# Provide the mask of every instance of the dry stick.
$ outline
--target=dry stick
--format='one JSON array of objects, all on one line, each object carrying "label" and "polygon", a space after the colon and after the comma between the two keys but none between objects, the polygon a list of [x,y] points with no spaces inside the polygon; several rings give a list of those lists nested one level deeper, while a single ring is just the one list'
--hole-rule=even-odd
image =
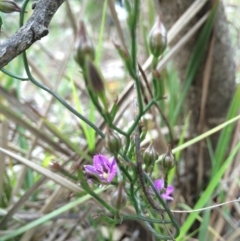
[{"label": "dry stick", "polygon": [[[210,80],[210,76],[212,68],[213,54],[215,40],[215,36],[214,31],[213,33],[210,44],[208,53],[207,60],[204,71],[203,79],[202,92],[201,105],[200,109],[199,126],[199,132],[201,135],[204,131],[205,121],[205,112],[207,99],[208,93],[208,89]],[[197,184],[198,190],[200,190],[200,186],[202,182],[203,174],[203,151],[204,141],[201,141],[199,144],[198,163],[198,175]]]},{"label": "dry stick", "polygon": [[128,51],[124,38],[123,31],[122,31],[120,23],[116,12],[115,5],[113,1],[114,0],[108,0],[108,5],[110,9],[111,14],[115,25],[116,27],[117,32],[119,36],[119,38],[121,42],[122,48],[123,46],[124,51],[128,53]]}]

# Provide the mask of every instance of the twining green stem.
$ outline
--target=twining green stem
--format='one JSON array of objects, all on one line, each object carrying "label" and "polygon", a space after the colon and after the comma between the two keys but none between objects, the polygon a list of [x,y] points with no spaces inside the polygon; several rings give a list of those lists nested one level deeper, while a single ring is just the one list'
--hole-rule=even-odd
[{"label": "twining green stem", "polygon": [[109,211],[113,214],[116,214],[117,212],[117,210],[104,201],[101,197],[100,199],[100,196],[93,191],[87,184],[82,184],[81,186],[86,192],[92,196],[100,203]]},{"label": "twining green stem", "polygon": [[133,132],[137,126],[141,118],[152,106],[155,102],[155,101],[153,98],[144,109],[142,112],[137,115],[135,119],[133,124],[132,125],[128,130],[126,137],[126,142],[124,150],[124,154],[125,156],[129,148],[130,144],[131,140],[130,142],[130,137]]},{"label": "twining green stem", "polygon": [[139,0],[134,0],[134,7],[132,15],[132,20],[130,28],[131,36],[131,48],[132,66],[135,73],[136,73],[137,62],[136,61],[136,51],[137,47],[136,40],[136,27],[138,19],[139,13]]},{"label": "twining green stem", "polygon": [[136,155],[137,171],[143,192],[147,200],[153,209],[158,212],[161,216],[163,218],[164,209],[160,208],[154,201],[147,187],[146,188],[145,180],[142,167],[143,163],[142,162],[142,157],[140,151],[140,142],[139,131],[139,127],[136,127],[135,134],[135,147]]},{"label": "twining green stem", "polygon": [[123,155],[126,155],[129,148],[130,142],[130,135],[126,136],[126,143],[124,148],[124,152]]},{"label": "twining green stem", "polygon": [[110,123],[109,127],[113,129],[119,133],[126,137],[128,136],[127,133],[122,130],[116,126],[112,123]]},{"label": "twining green stem", "polygon": [[30,79],[31,82],[40,88],[51,94],[53,96],[63,105],[71,112],[87,124],[91,127],[104,139],[105,136],[103,132],[96,126],[86,118],[82,115],[79,113],[73,108],[63,99],[56,93],[47,87],[41,84],[32,76],[30,71],[29,68],[27,59],[26,52],[23,52],[23,60],[25,69],[29,79]]},{"label": "twining green stem", "polygon": [[[63,105],[71,112],[77,116],[79,118],[86,123],[91,127],[103,138],[105,137],[105,136],[101,130],[82,115],[79,113],[73,108],[63,99],[56,93],[47,87],[38,82],[32,75],[29,69],[28,61],[27,58],[25,50],[23,53],[23,60],[25,69],[29,79],[31,82],[40,88],[44,90],[53,96]],[[23,24],[24,20],[24,15],[25,9],[29,0],[25,0],[23,4],[22,9],[20,15],[20,28]]]},{"label": "twining green stem", "polygon": [[172,223],[176,230],[176,232],[174,236],[175,238],[179,236],[180,232],[180,230],[179,226],[176,221],[173,215],[172,214],[172,213],[164,201],[161,197],[161,196],[157,190],[156,189],[154,184],[149,176],[144,172],[143,171],[144,178],[148,181],[154,192],[156,196],[156,197],[159,201],[163,207],[164,209],[167,213]]},{"label": "twining green stem", "polygon": [[28,81],[29,79],[29,78],[18,76],[3,68],[1,68],[0,71],[1,71],[5,74],[13,78],[23,81]]},{"label": "twining green stem", "polygon": [[129,136],[132,134],[139,122],[139,121],[144,114],[150,109],[155,102],[157,100],[153,99],[152,99],[144,109],[141,113],[139,110],[139,114],[136,117],[133,124],[129,129],[127,133],[128,137]]},{"label": "twining green stem", "polygon": [[[173,240],[171,236],[159,235],[161,234],[157,233],[149,223],[149,221],[145,221],[145,224],[149,230],[155,237],[160,239],[161,240]],[[138,209],[139,210],[138,214],[141,218],[144,214],[144,213],[141,207],[141,204],[140,199],[136,199],[139,201],[137,201]],[[165,225],[166,224],[172,223],[171,222],[171,221],[162,219],[163,220],[158,220]],[[150,220],[154,220],[156,219],[152,219]]]}]

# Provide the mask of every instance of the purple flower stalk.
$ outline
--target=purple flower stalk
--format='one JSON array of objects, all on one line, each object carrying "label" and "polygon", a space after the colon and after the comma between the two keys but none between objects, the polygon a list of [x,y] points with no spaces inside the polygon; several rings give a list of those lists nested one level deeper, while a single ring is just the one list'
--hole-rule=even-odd
[{"label": "purple flower stalk", "polygon": [[92,176],[94,180],[94,177],[98,178],[104,183],[110,183],[113,179],[115,176],[117,172],[117,166],[116,161],[113,157],[109,159],[103,155],[102,154],[98,154],[93,157],[93,165],[84,165],[86,175],[90,178],[89,181],[91,182]]},{"label": "purple flower stalk", "polygon": [[[166,192],[161,194],[161,197],[166,200],[173,200],[173,197],[169,196],[174,192],[174,187],[172,185],[168,185],[166,189]],[[161,192],[164,187],[164,179],[157,179],[154,183],[154,185],[158,192]],[[151,190],[152,192],[154,191],[152,190]]]}]

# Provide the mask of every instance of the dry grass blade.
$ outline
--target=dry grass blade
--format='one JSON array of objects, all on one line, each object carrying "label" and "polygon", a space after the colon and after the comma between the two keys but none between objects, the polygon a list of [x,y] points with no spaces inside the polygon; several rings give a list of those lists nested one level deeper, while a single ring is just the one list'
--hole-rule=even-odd
[{"label": "dry grass blade", "polygon": [[[48,212],[60,198],[63,191],[63,189],[62,187],[58,187],[50,197],[46,200],[45,205],[41,208],[40,213],[44,214]],[[31,228],[33,229],[28,230],[22,237],[20,241],[26,241],[31,240],[32,237],[36,231],[36,228]]]},{"label": "dry grass blade", "polygon": [[25,165],[39,173],[53,181],[62,186],[70,190],[75,193],[78,192],[82,191],[82,189],[77,185],[73,183],[59,175],[39,165],[28,160],[9,151],[5,149],[0,147],[0,152],[4,153],[9,156]]},{"label": "dry grass blade", "polygon": [[179,52],[182,48],[194,35],[200,28],[204,23],[206,20],[208,16],[208,13],[206,13],[183,37],[177,42],[175,46],[173,46],[166,56],[158,63],[157,70],[160,71],[164,68],[169,61]]},{"label": "dry grass blade", "polygon": [[31,132],[32,133],[37,136],[43,141],[47,143],[55,149],[67,155],[70,155],[69,150],[63,149],[58,143],[53,141],[48,135],[41,130],[38,129],[31,124],[27,121],[23,119],[16,113],[11,110],[7,107],[1,104],[0,105],[0,112],[6,116],[8,118],[12,120],[16,123],[20,125]]},{"label": "dry grass blade", "polygon": [[208,0],[196,0],[198,1],[194,1],[192,4],[184,13],[175,23],[170,30],[168,34],[168,38],[169,42],[172,42],[173,40],[185,27],[197,14],[202,8],[207,1]]},{"label": "dry grass blade", "polygon": [[[56,91],[59,85],[63,75],[66,68],[67,63],[71,52],[71,48],[70,48],[65,58],[60,67],[55,84],[54,90]],[[13,199],[14,196],[17,195],[18,192],[22,186],[23,183],[26,175],[27,170],[26,166],[23,166],[21,170],[19,175],[19,179],[16,186],[14,187],[11,198]],[[31,159],[31,155],[37,144],[39,137],[37,134],[33,139],[32,144],[27,154],[26,159]],[[47,116],[54,102],[54,97],[52,96],[48,104],[44,114],[45,118]],[[44,126],[44,120],[43,118],[39,121],[37,130],[42,130]]]},{"label": "dry grass blade", "polygon": [[123,32],[121,28],[121,27],[116,11],[113,0],[108,0],[108,4],[110,9],[113,20],[116,27],[117,32],[119,36],[121,43],[122,46],[126,52],[128,52],[127,49],[126,44],[124,38]]},{"label": "dry grass blade", "polygon": [[[212,69],[213,54],[215,39],[215,34],[213,33],[210,44],[208,54],[206,65],[204,71],[203,79],[202,92],[201,105],[200,109],[199,126],[199,134],[203,133],[204,132],[205,120],[205,111],[207,100],[209,84],[210,80],[210,76]],[[203,164],[204,166],[203,155],[203,146],[204,142],[202,140],[199,144],[199,148],[198,165],[198,173],[197,186],[199,190],[202,182],[202,181],[204,169]]]},{"label": "dry grass blade", "polygon": [[25,115],[32,121],[35,122],[39,119],[39,116],[27,106],[26,105],[21,103],[15,96],[7,91],[2,87],[0,85],[0,93],[1,97],[8,101],[10,105],[21,111]]},{"label": "dry grass blade", "polygon": [[35,183],[31,188],[27,190],[24,194],[11,208],[8,212],[7,215],[5,215],[0,224],[0,229],[2,229],[6,226],[8,221],[24,204],[32,194],[39,186],[43,184],[46,179],[47,178],[43,177]]},{"label": "dry grass blade", "polygon": [[[208,13],[207,13],[189,30],[183,38],[179,40],[177,44],[173,47],[172,48],[168,54],[160,61],[157,67],[157,70],[160,71],[166,66],[169,62],[181,49],[191,38],[196,33],[206,20],[208,15]],[[128,98],[133,88],[133,82],[129,83],[121,94],[120,93],[118,104],[121,105],[123,101],[130,98]],[[148,67],[145,63],[142,67],[143,70],[145,71]],[[130,101],[132,100],[128,100],[130,105]]]}]

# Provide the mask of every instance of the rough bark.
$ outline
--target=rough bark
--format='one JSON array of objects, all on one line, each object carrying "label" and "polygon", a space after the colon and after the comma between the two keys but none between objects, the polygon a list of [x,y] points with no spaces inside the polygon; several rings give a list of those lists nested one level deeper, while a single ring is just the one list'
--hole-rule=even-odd
[{"label": "rough bark", "polygon": [[[205,118],[204,122],[205,126],[205,130],[213,127],[221,123],[225,117],[236,86],[235,81],[235,67],[232,48],[228,30],[227,22],[222,3],[220,1],[214,28],[215,42],[213,52],[213,58],[212,67],[208,89],[207,101],[205,109]],[[204,146],[203,156],[202,160],[199,160],[199,145],[195,145],[190,147],[185,154],[185,162],[184,185],[180,188],[184,188],[188,187],[188,190],[183,190],[188,196],[196,194],[197,188],[198,161],[203,161],[202,165],[204,168],[203,177],[202,181],[207,183],[211,167],[211,163],[207,148]],[[192,84],[187,97],[188,108],[192,111],[190,128],[191,138],[199,134],[198,126],[202,93],[203,76],[207,55],[207,51],[206,51],[195,78]],[[186,10],[192,3],[192,0],[159,0],[160,8],[164,18],[164,22],[168,30],[173,24]],[[181,80],[184,81],[186,72],[185,71],[197,39],[198,37],[198,33],[182,50],[175,59],[175,64],[180,76]],[[200,17],[209,10],[211,1],[208,1],[206,5],[202,10],[182,33],[181,38]],[[211,137],[212,144],[215,148],[219,136],[217,135]],[[192,200],[185,200],[190,204]]]},{"label": "rough bark", "polygon": [[35,42],[48,34],[48,27],[52,18],[58,9],[65,0],[39,0],[36,4],[34,11],[32,15],[29,19],[16,33],[6,40],[0,44],[0,69],[6,65],[13,59],[31,46]]}]

